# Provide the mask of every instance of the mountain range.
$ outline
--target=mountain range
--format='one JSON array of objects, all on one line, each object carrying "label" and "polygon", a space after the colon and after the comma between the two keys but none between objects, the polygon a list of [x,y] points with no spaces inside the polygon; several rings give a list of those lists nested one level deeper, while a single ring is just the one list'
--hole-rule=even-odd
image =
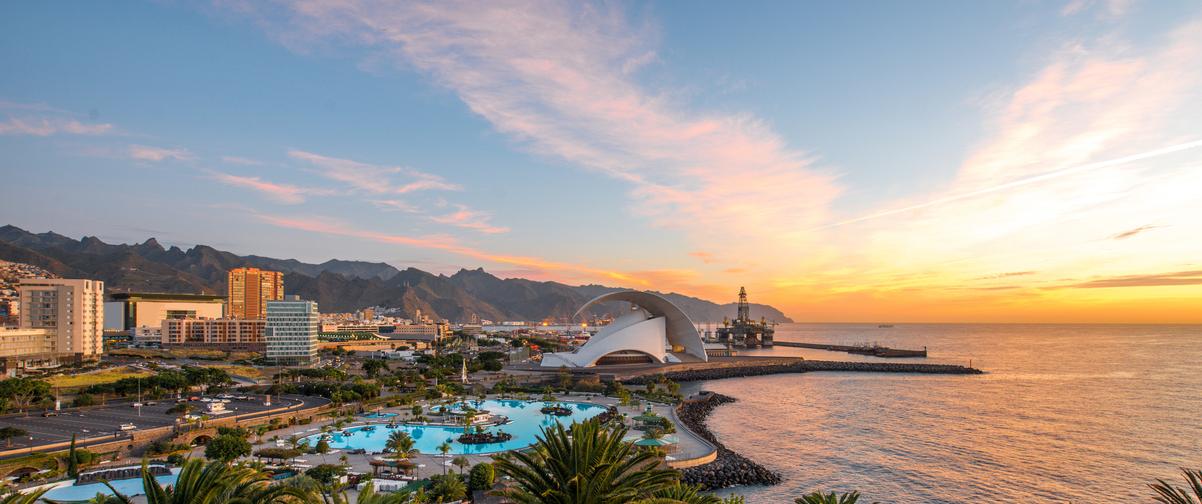
[{"label": "mountain range", "polygon": [[[420,309],[426,316],[466,323],[474,316],[491,320],[544,320],[567,321],[586,300],[622,288],[597,285],[570,286],[562,283],[515,278],[501,279],[481,269],[463,269],[452,275],[437,275],[411,267],[401,270],[388,264],[359,261],[331,260],[319,264],[251,255],[242,256],[200,244],[186,250],[173,246],[165,248],[152,237],[141,244],[109,244],[89,235],[77,240],[52,232],[32,233],[12,225],[0,226],[0,259],[34,265],[64,278],[93,278],[105,281],[108,291],[225,294],[228,270],[239,267],[253,267],[284,272],[285,292],[317,301],[322,312],[348,312],[371,306],[399,308],[409,315]],[[696,322],[716,322],[735,315],[735,303],[720,304],[676,293],[661,294],[685,311]],[[768,305],[751,304],[752,317],[792,323],[782,312]],[[621,306],[604,306],[592,315],[615,314]]]}]

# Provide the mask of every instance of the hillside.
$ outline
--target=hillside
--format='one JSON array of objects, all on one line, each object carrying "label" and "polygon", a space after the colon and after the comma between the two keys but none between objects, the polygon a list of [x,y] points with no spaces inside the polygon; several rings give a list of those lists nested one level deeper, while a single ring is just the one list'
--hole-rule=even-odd
[{"label": "hillside", "polygon": [[[598,285],[572,286],[556,282],[541,282],[517,278],[501,279],[481,269],[464,269],[450,276],[432,274],[412,267],[401,270],[387,264],[358,261],[332,260],[317,264],[251,255],[241,256],[200,244],[185,251],[177,247],[165,248],[153,238],[139,244],[108,244],[92,236],[75,240],[53,232],[35,234],[10,225],[0,227],[0,259],[30,264],[64,277],[88,277],[104,280],[109,291],[167,292],[224,294],[228,269],[239,267],[257,267],[285,272],[285,292],[316,300],[324,312],[346,312],[369,306],[396,307],[410,314],[419,309],[433,317],[463,322],[475,317],[494,320],[567,320],[583,303],[600,294],[622,289]],[[734,304],[720,304],[670,292],[664,295],[683,309],[695,322],[718,321],[735,314]],[[752,315],[780,322],[792,322],[779,311],[768,305],[752,304]],[[614,306],[605,308],[614,312],[620,307]]]}]

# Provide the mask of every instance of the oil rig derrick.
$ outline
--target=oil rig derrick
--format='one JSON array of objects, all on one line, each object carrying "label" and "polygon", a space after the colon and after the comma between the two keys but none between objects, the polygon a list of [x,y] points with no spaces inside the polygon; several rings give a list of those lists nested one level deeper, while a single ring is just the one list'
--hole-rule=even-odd
[{"label": "oil rig derrick", "polygon": [[762,317],[758,321],[751,318],[750,313],[750,305],[748,301],[746,289],[741,287],[739,293],[736,317],[733,321],[725,318],[722,325],[717,332],[717,341],[730,347],[735,346],[749,348],[769,347],[773,346],[774,330],[773,323],[767,321]]}]

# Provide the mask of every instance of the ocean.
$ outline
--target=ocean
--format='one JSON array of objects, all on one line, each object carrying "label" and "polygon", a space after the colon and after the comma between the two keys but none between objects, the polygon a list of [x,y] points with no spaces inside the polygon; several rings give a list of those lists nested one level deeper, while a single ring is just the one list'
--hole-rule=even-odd
[{"label": "ocean", "polygon": [[[861,502],[904,503],[1028,502],[1085,503],[1152,502],[1147,484],[1159,478],[1178,482],[1180,467],[1202,468],[1202,326],[1106,325],[908,324],[883,329],[874,324],[787,324],[778,326],[776,340],[852,344],[868,342],[899,348],[929,348],[929,357],[914,362],[969,364],[987,371],[984,375],[926,375],[816,372],[687,383],[685,391],[711,390],[737,398],[738,402],[717,408],[708,421],[711,429],[728,447],[782,474],[783,485],[735,489],[750,502],[791,503],[794,497],[813,491],[861,491]],[[770,350],[748,351],[742,354],[799,355],[809,359],[907,361],[816,350],[777,347]]]}]

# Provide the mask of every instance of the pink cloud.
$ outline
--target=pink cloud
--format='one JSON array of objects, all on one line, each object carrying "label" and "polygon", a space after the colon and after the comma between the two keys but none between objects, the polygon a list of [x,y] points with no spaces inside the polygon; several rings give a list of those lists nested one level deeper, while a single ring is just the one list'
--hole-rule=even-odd
[{"label": "pink cloud", "polygon": [[237,10],[255,17],[290,47],[301,47],[320,39],[346,41],[380,50],[425,73],[460,97],[469,109],[537,153],[562,159],[630,183],[634,211],[660,225],[681,227],[703,237],[718,228],[746,239],[758,239],[782,229],[802,227],[822,221],[831,202],[840,192],[832,174],[814,168],[809,156],[788,147],[770,127],[752,116],[693,112],[673,101],[671,89],[646,89],[635,81],[634,71],[654,61],[654,34],[642,25],[632,25],[617,5],[534,1],[479,4],[455,2],[380,4],[365,2],[292,2],[282,12],[262,13],[252,4],[240,4]]},{"label": "pink cloud", "polygon": [[[379,166],[347,159],[335,158],[298,150],[291,150],[288,155],[296,159],[308,162],[320,168],[316,173],[333,180],[339,181],[359,190],[375,194],[402,194],[426,190],[444,190],[453,191],[461,189],[459,185],[448,182],[440,176],[408,168],[396,166]],[[405,177],[407,181],[396,183],[392,182],[392,178],[398,175]]]},{"label": "pink cloud", "polygon": [[173,149],[155,147],[140,145],[130,145],[127,152],[129,157],[136,160],[158,162],[170,159],[184,161],[193,159],[194,155],[186,149],[181,148]]},{"label": "pink cloud", "polygon": [[211,172],[211,177],[220,182],[228,185],[250,189],[259,192],[276,201],[288,204],[298,204],[304,202],[306,195],[326,195],[331,194],[329,190],[314,188],[305,188],[291,185],[268,182],[256,177],[242,176],[218,172]]},{"label": "pink cloud", "polygon": [[382,243],[437,250],[494,264],[506,265],[520,269],[532,269],[546,272],[560,278],[582,278],[596,280],[616,281],[626,285],[645,287],[652,285],[649,281],[628,274],[575,264],[549,260],[537,257],[494,253],[462,244],[452,237],[442,235],[420,236],[411,236],[391,234],[359,229],[349,224],[322,217],[296,218],[257,213],[258,218],[264,222],[278,227],[337,236],[351,237]]},{"label": "pink cloud", "polygon": [[491,215],[486,212],[471,209],[464,205],[455,205],[457,210],[449,214],[435,216],[431,216],[430,219],[435,222],[474,230],[488,234],[495,234],[504,233],[509,231],[509,227],[495,226],[490,223]]},{"label": "pink cloud", "polygon": [[38,118],[28,118],[8,117],[4,122],[0,122],[0,135],[15,135],[48,136],[58,134],[91,135],[99,135],[111,132],[114,126],[106,123],[100,124],[86,124],[76,120],[68,119],[42,117]]}]

